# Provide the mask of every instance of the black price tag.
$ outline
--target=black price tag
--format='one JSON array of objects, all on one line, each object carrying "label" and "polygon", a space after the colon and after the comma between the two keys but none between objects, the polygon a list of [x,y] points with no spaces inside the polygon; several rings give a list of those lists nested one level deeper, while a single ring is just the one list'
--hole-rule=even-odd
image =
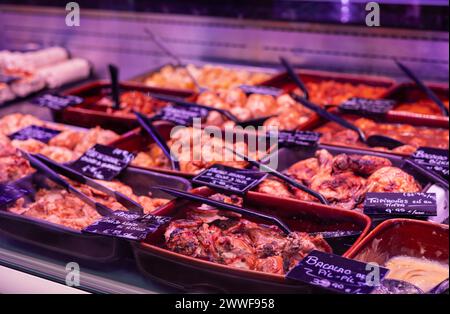
[{"label": "black price tag", "polygon": [[424,168],[432,171],[436,173],[442,177],[447,180],[449,179],[449,152],[448,150],[426,147],[419,147],[416,151],[411,157],[412,161],[418,165]]},{"label": "black price tag", "polygon": [[194,106],[167,105],[169,106],[164,107],[159,114],[159,119],[166,121],[171,122],[177,125],[189,126],[193,124],[193,119],[198,118],[202,120],[207,117],[209,113],[209,109]]},{"label": "black price tag", "polygon": [[61,133],[61,131],[35,125],[31,125],[20,130],[7,136],[12,140],[17,140],[24,141],[28,139],[34,139],[40,141],[44,143],[48,143],[52,138]]},{"label": "black price tag", "polygon": [[13,202],[25,195],[29,194],[31,192],[25,189],[14,185],[8,184],[0,184],[0,207],[11,204]]},{"label": "black price tag", "polygon": [[10,84],[14,82],[21,79],[19,76],[14,76],[10,75],[0,74],[0,83],[9,84]]},{"label": "black price tag", "polygon": [[286,275],[288,278],[342,293],[353,294],[369,294],[374,290],[388,273],[388,269],[371,264],[369,264],[341,257],[341,256],[326,253],[314,250],[310,253],[294,268]]},{"label": "black price tag", "polygon": [[31,102],[42,107],[46,107],[53,110],[61,110],[66,108],[66,107],[80,104],[84,101],[81,97],[70,95],[65,96],[50,94],[46,94],[33,99]]},{"label": "black price tag", "polygon": [[191,180],[196,184],[205,185],[222,191],[240,195],[244,195],[249,190],[257,185],[269,175],[258,171],[243,169],[239,169],[218,164],[216,164],[203,171]]},{"label": "black price tag", "polygon": [[142,216],[138,214],[125,211],[115,211],[112,216],[103,217],[103,218],[91,225],[83,229],[83,232],[115,237],[124,238],[130,240],[143,240],[150,234],[154,232],[162,225],[170,221],[170,217],[147,215]]},{"label": "black price tag", "polygon": [[280,146],[287,147],[292,147],[296,146],[303,147],[316,147],[320,138],[322,134],[317,132],[307,131],[269,131],[268,136],[274,138],[278,138],[278,142]]},{"label": "black price tag", "polygon": [[364,213],[371,215],[382,215],[405,216],[415,216],[424,217],[437,215],[436,193],[379,193],[370,192],[366,194],[364,205]]},{"label": "black price tag", "polygon": [[268,95],[276,97],[280,96],[283,92],[282,90],[274,87],[264,86],[241,85],[240,85],[239,88],[244,92],[247,94],[255,94]]},{"label": "black price tag", "polygon": [[99,144],[98,143],[86,152],[77,160],[71,164],[71,167],[89,177],[101,180],[111,180],[121,173],[129,164],[133,160],[135,155],[125,150]]},{"label": "black price tag", "polygon": [[339,106],[339,110],[344,113],[349,113],[356,114],[364,116],[376,116],[383,115],[390,111],[394,106],[396,102],[392,100],[380,99],[353,98],[351,98],[343,103]]}]

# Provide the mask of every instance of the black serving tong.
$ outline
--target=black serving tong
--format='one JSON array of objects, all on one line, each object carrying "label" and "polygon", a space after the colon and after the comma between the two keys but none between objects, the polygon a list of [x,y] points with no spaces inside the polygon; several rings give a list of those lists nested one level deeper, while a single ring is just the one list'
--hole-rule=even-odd
[{"label": "black serving tong", "polygon": [[112,197],[119,203],[125,207],[128,211],[133,212],[140,214],[144,214],[144,209],[142,206],[118,191],[115,191],[99,183],[92,179],[85,176],[71,168],[65,165],[59,163],[44,156],[40,154],[32,156],[38,159],[50,168],[56,172],[70,179],[78,182],[82,184],[85,184]]},{"label": "black serving tong", "polygon": [[152,120],[148,118],[141,113],[134,111],[134,113],[138,121],[141,126],[153,139],[159,147],[160,147],[164,154],[169,160],[171,164],[172,169],[180,171],[180,165],[178,161],[171,153],[170,149],[165,141],[153,125],[152,122],[158,118],[156,115]]},{"label": "black serving tong", "polygon": [[111,94],[113,101],[113,109],[117,109],[116,110],[120,109],[120,96],[119,75],[119,71],[118,67],[112,64],[109,64],[108,67],[110,76],[111,86]]},{"label": "black serving tong", "polygon": [[164,101],[174,103],[181,106],[190,107],[197,107],[205,109],[209,111],[215,111],[221,114],[238,125],[243,127],[250,126],[260,126],[268,119],[276,115],[272,115],[260,118],[252,119],[244,121],[239,120],[237,117],[228,111],[223,109],[220,109],[203,105],[185,100],[183,98],[154,93],[148,93],[152,97]]},{"label": "black serving tong", "polygon": [[415,82],[418,87],[439,107],[443,115],[448,117],[449,116],[449,112],[445,105],[443,103],[435,93],[415,74],[405,65],[399,61],[395,59],[394,60],[394,61],[399,68],[411,79]]},{"label": "black serving tong", "polygon": [[393,138],[386,136],[377,134],[366,137],[363,131],[355,125],[341,117],[330,112],[313,103],[301,96],[291,93],[291,97],[295,100],[318,114],[322,117],[326,119],[337,123],[345,128],[355,131],[358,135],[359,139],[370,147],[384,147],[392,150],[397,147],[405,145],[404,143]]},{"label": "black serving tong", "polygon": [[254,166],[264,170],[268,172],[272,175],[301,190],[313,196],[318,199],[322,204],[329,205],[329,203],[325,197],[319,193],[298,182],[290,177],[266,165],[262,163],[257,161],[250,157],[239,153],[230,148],[226,147],[228,150],[237,156],[248,162]]},{"label": "black serving tong", "polygon": [[22,156],[27,159],[30,163],[30,165],[41,173],[46,177],[55,183],[64,188],[76,196],[81,200],[96,210],[100,215],[104,216],[108,216],[112,215],[113,211],[104,205],[95,201],[85,194],[74,187],[67,181],[61,177],[56,172],[51,169],[44,163],[34,156],[28,153],[21,151]]},{"label": "black serving tong", "polygon": [[173,59],[176,63],[175,65],[178,67],[184,67],[188,75],[200,93],[201,93],[208,90],[207,88],[201,86],[197,80],[190,71],[181,60],[180,58],[164,45],[150,29],[146,28],[144,28],[145,33],[146,33],[155,44],[168,56]]},{"label": "black serving tong", "polygon": [[294,68],[291,64],[286,58],[282,57],[279,57],[280,61],[295,84],[302,90],[304,94],[304,99],[305,97],[308,101],[310,98],[309,92],[306,87],[306,86],[301,79],[295,72]]},{"label": "black serving tong", "polygon": [[219,209],[230,211],[249,216],[269,221],[277,225],[284,233],[288,234],[292,233],[290,229],[287,225],[277,218],[272,216],[260,213],[241,207],[214,200],[208,198],[182,191],[177,189],[162,187],[155,187],[167,193],[177,197],[183,198],[188,200],[203,203],[215,207]]}]

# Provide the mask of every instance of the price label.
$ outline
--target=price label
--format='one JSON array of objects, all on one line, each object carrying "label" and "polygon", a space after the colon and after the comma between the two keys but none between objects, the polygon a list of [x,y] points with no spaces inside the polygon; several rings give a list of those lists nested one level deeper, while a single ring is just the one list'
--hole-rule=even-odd
[{"label": "price label", "polygon": [[99,144],[98,143],[86,152],[77,160],[71,164],[71,167],[87,176],[101,180],[111,180],[121,173],[135,157],[132,153],[125,150]]},{"label": "price label", "polygon": [[195,106],[168,105],[162,109],[159,115],[159,119],[171,122],[177,125],[181,125],[188,126],[192,125],[194,119],[198,118],[202,120],[207,117],[209,113],[208,109]]},{"label": "price label", "polygon": [[10,204],[25,195],[29,194],[31,192],[30,191],[12,184],[0,184],[0,207],[6,206]]},{"label": "price label", "polygon": [[436,193],[376,193],[370,192],[366,194],[364,205],[364,213],[372,215],[382,215],[405,216],[437,216],[437,210]]},{"label": "price label", "polygon": [[239,169],[222,165],[216,164],[203,171],[195,177],[193,178],[193,182],[201,185],[205,185],[222,191],[240,195],[244,195],[249,190],[257,185],[266,178],[268,174],[257,171],[243,169]]},{"label": "price label", "polygon": [[349,259],[343,257],[314,250],[307,255],[297,266],[290,270],[286,276],[287,278],[316,286],[326,289],[342,293],[351,294],[369,294],[380,284],[382,280],[388,273],[388,269],[373,264],[369,264]]},{"label": "price label", "polygon": [[40,141],[44,143],[48,143],[52,138],[61,133],[61,131],[35,125],[31,125],[20,130],[7,136],[12,140],[17,140],[24,141],[28,139],[34,139]]},{"label": "price label", "polygon": [[317,132],[307,131],[271,131],[267,134],[272,138],[277,138],[280,146],[287,147],[316,147],[320,138],[322,134]]},{"label": "price label", "polygon": [[84,101],[81,97],[70,95],[64,96],[52,94],[46,94],[33,99],[31,102],[42,107],[46,107],[53,110],[60,110],[64,109],[69,106],[80,104]]},{"label": "price label", "polygon": [[172,219],[169,217],[151,215],[147,215],[141,216],[140,214],[123,211],[116,211],[110,216],[104,217],[93,224],[83,229],[83,232],[127,239],[130,240],[143,240],[150,234],[156,231],[162,225],[167,223]]},{"label": "price label", "polygon": [[339,110],[344,113],[357,114],[363,116],[376,116],[383,115],[390,111],[394,106],[396,102],[392,100],[380,99],[353,98],[351,98],[340,105]]},{"label": "price label", "polygon": [[449,179],[449,154],[448,150],[426,147],[419,147],[416,151],[411,158],[413,162],[420,166],[424,168],[432,171],[436,173],[442,177],[447,180]]}]

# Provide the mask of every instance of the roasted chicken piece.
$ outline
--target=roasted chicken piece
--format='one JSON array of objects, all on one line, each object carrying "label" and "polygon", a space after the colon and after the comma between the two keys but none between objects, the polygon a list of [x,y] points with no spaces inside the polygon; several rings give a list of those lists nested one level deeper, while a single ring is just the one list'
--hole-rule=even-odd
[{"label": "roasted chicken piece", "polygon": [[382,167],[369,176],[367,180],[367,192],[420,192],[421,188],[420,184],[410,175],[398,168],[394,167]]}]

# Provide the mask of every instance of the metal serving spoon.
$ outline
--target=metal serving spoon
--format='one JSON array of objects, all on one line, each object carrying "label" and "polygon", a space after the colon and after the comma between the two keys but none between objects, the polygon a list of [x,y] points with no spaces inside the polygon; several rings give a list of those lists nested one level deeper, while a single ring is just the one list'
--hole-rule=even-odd
[{"label": "metal serving spoon", "polygon": [[145,33],[149,36],[152,41],[168,56],[173,59],[176,63],[175,65],[178,67],[182,67],[185,68],[186,72],[200,93],[204,92],[209,90],[206,88],[201,86],[197,80],[191,72],[188,67],[187,68],[183,62],[182,62],[180,58],[164,45],[161,41],[150,29],[146,28],[144,28]]}]

